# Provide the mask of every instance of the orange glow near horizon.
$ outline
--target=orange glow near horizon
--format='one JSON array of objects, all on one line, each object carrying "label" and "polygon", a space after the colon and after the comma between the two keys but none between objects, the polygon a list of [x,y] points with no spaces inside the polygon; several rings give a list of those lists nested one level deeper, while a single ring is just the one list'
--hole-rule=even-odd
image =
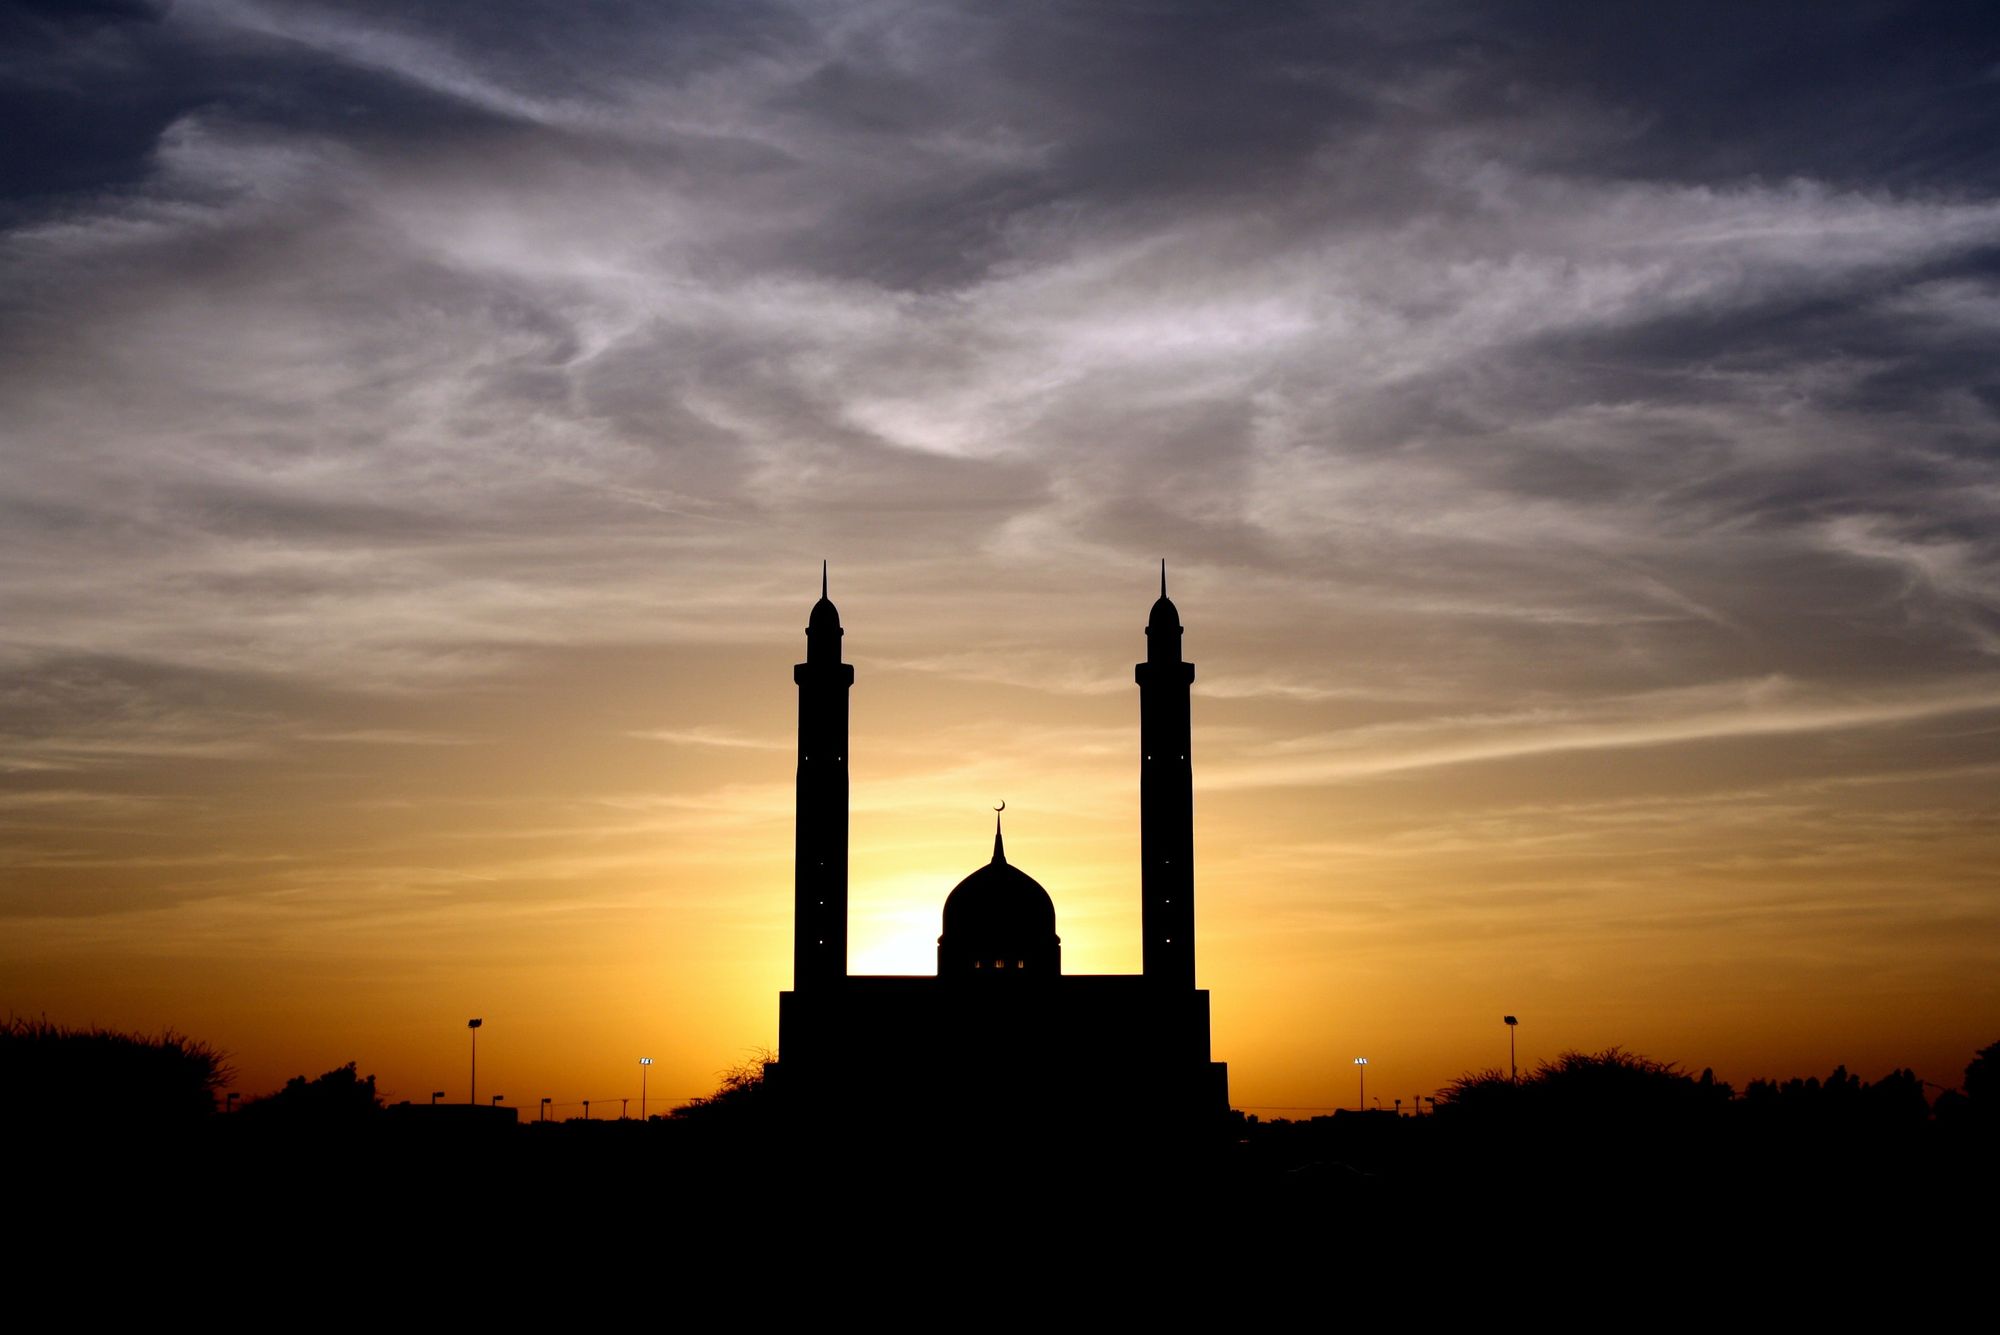
[{"label": "orange glow near horizon", "polygon": [[[1352,701],[1232,695],[1260,651],[1229,645],[1226,584],[1194,578],[1179,596],[1194,661],[1199,980],[1212,994],[1215,1057],[1230,1063],[1233,1103],[1270,1117],[1353,1104],[1353,1056],[1370,1057],[1370,1092],[1388,1105],[1507,1059],[1502,1013],[1520,1014],[1520,1062],[1617,1044],[1733,1080],[1905,1065],[1949,1085],[1999,1013],[1984,940],[1963,933],[1954,905],[1975,906],[1994,842],[1967,792],[1994,767],[1980,761],[1896,759],[1963,718],[1958,702],[1908,710],[1914,719],[1793,727],[1788,718],[1832,709],[1747,688],[1737,699],[1655,701],[1677,711],[1658,738],[1628,724],[1448,716],[1352,725]],[[103,890],[102,911],[34,917],[6,937],[6,1005],[65,1022],[186,1031],[230,1050],[249,1094],[352,1060],[392,1099],[466,1096],[468,1016],[481,1015],[480,1087],[533,1115],[547,1095],[559,1116],[639,1097],[638,1056],[651,1054],[654,1110],[713,1089],[718,1072],[776,1044],[776,992],[789,985],[792,685],[804,603],[754,646],[575,656],[449,700],[376,700],[352,737],[288,743],[260,757],[158,762],[175,787],[103,814],[90,857],[45,857],[42,879]],[[1052,890],[1069,973],[1138,970],[1136,688],[1116,684],[1139,654],[1144,594],[1073,596],[1067,619],[1105,623],[1083,638],[1103,661],[1080,688],[1035,688],[1036,651],[996,645],[988,672],[938,673],[900,655],[934,626],[886,624],[861,577],[840,593],[856,675],[852,740],[851,972],[931,973],[943,896],[989,855],[993,804],[1006,798],[1009,858]],[[1869,758],[1867,777],[1821,773],[1833,752]]]}]

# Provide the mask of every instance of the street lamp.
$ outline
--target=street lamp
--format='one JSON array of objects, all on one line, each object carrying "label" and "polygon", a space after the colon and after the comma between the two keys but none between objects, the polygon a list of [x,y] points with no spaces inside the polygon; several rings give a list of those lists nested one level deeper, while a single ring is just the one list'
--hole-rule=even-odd
[{"label": "street lamp", "polygon": [[225,1113],[233,1112],[240,1097],[240,1092],[232,1091],[227,1093],[225,1101]]},{"label": "street lamp", "polygon": [[649,1057],[641,1057],[639,1061],[642,1068],[642,1121],[646,1119],[647,1102],[646,1098],[647,1078],[649,1073],[648,1069],[653,1063],[653,1059]]},{"label": "street lamp", "polygon": [[483,1025],[483,1020],[479,1018],[469,1019],[467,1027],[471,1033],[471,1074],[468,1103],[476,1104],[476,1031]]},{"label": "street lamp", "polygon": [[500,1094],[491,1095],[490,1102],[490,1106],[497,1107],[500,1105],[505,1096]]},{"label": "street lamp", "polygon": [[541,1121],[546,1122],[548,1118],[548,1113],[552,1100],[551,1098],[546,1096],[541,1098],[540,1102],[541,1106]]},{"label": "street lamp", "polygon": [[1515,1052],[1515,1031],[1518,1025],[1518,1018],[1513,1015],[1507,1015],[1502,1018],[1509,1030],[1510,1046],[1510,1084],[1518,1084],[1518,1075]]},{"label": "street lamp", "polygon": [[1365,1112],[1366,1106],[1365,1083],[1366,1068],[1368,1064],[1368,1059],[1364,1057],[1356,1057],[1353,1064],[1357,1067],[1360,1080],[1360,1098],[1359,1109]]},{"label": "street lamp", "polygon": [[434,1091],[431,1096],[431,1106],[435,1106],[440,1099],[444,1097],[445,1091]]},{"label": "street lamp", "polygon": [[590,1111],[591,1101],[587,1099],[582,1101],[585,1122],[590,1119]]}]

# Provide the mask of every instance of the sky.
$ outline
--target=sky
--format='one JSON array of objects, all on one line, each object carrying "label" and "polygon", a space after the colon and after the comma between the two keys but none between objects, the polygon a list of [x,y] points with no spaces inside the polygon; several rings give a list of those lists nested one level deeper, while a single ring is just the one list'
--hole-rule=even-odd
[{"label": "sky", "polygon": [[1138,969],[1137,660],[1163,557],[1193,660],[1199,974],[1237,1107],[1294,1117],[1357,1100],[1356,1056],[1385,1104],[1508,1060],[1503,1013],[1518,1014],[1521,1063],[1613,1044],[1732,1080],[1905,1066],[1949,1086],[2000,1021],[2000,22],[1986,4],[921,3],[294,4],[283,0],[12,0],[0,10],[0,617],[0,1009],[70,1023],[191,1033],[228,1049],[248,1095],[354,1060],[392,1099],[467,1096],[469,1017],[480,1016],[479,1091],[564,1112],[621,1098],[685,1099],[777,1041],[777,993],[789,984],[793,683],[824,558],[853,664],[852,970],[931,972],[943,895],[988,856],[993,806],[1007,802],[1008,857],[1051,890],[1070,971]]}]

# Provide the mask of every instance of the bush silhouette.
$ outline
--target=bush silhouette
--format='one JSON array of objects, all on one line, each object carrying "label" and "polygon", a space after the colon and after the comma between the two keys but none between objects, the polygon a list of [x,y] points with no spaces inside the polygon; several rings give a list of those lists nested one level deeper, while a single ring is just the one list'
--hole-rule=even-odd
[{"label": "bush silhouette", "polygon": [[100,1127],[116,1122],[134,1131],[180,1128],[215,1113],[217,1093],[234,1075],[224,1053],[202,1042],[166,1029],[156,1036],[135,1035],[97,1027],[72,1028],[47,1021],[10,1017],[0,1027],[0,1119],[19,1125]]},{"label": "bush silhouette", "polygon": [[719,1086],[714,1094],[698,1097],[671,1110],[669,1116],[675,1120],[712,1125],[734,1125],[748,1122],[760,1114],[766,1103],[765,1065],[777,1059],[773,1053],[762,1051],[719,1074]]},{"label": "bush silhouette", "polygon": [[1673,1063],[1655,1060],[1615,1046],[1598,1052],[1566,1051],[1515,1081],[1496,1069],[1464,1074],[1445,1088],[1439,1100],[1439,1111],[1461,1117],[1505,1110],[1554,1118],[1624,1118],[1660,1116],[1728,1103],[1734,1091],[1706,1070],[1697,1078]]}]

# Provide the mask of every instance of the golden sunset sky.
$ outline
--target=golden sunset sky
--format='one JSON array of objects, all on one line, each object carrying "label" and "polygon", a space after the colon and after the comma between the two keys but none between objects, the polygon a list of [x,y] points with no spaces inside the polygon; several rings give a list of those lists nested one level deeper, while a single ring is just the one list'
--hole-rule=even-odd
[{"label": "golden sunset sky", "polygon": [[1976,9],[1811,5],[1599,15],[1594,7],[748,4],[597,8],[136,1],[11,18],[0,90],[17,126],[0,201],[0,1008],[68,1023],[189,1032],[230,1050],[248,1095],[353,1060],[393,1098],[466,1097],[467,1017],[481,1016],[479,1087],[525,1109],[623,1098],[686,1099],[777,1038],[777,992],[789,986],[794,685],[824,558],[854,667],[851,970],[930,973],[944,895],[989,855],[993,806],[1007,801],[1008,857],[1050,889],[1069,972],[1138,970],[1137,692],[1130,675],[1164,556],[1193,662],[1199,973],[1236,1106],[1274,1116],[1354,1103],[1356,1055],[1385,1104],[1508,1059],[1503,1013],[1519,1014],[1522,1062],[1616,1044],[1731,1080],[1907,1066],[1945,1086],[2000,1032],[2000,379],[2000,43]]}]

